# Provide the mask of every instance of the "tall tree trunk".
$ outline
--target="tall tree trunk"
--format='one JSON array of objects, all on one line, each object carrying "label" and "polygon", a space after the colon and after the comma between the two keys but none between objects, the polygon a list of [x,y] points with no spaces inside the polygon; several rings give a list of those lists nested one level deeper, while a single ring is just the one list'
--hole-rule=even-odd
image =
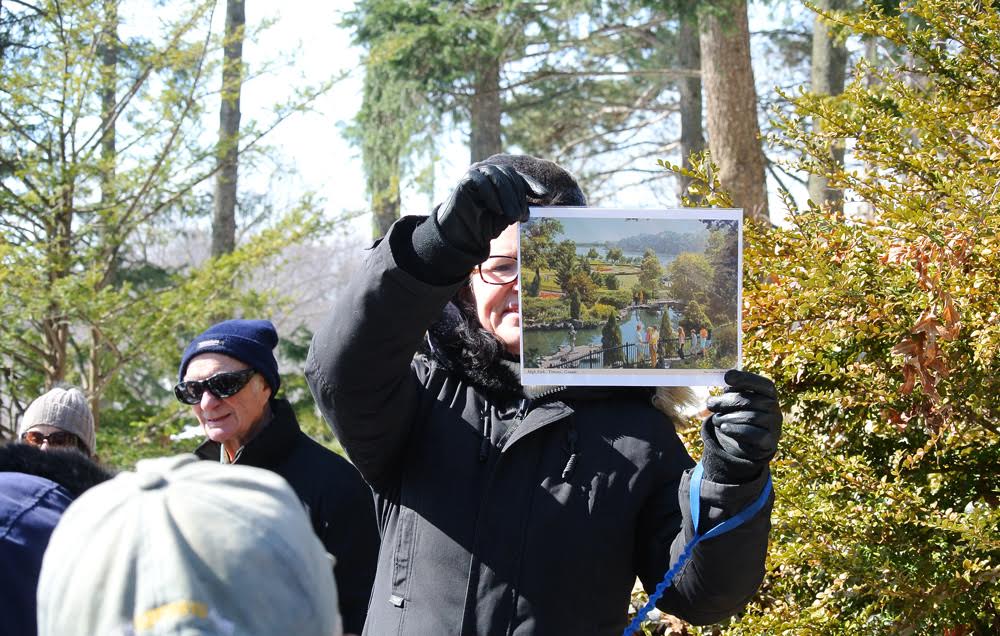
[{"label": "tall tree trunk", "polygon": [[477,162],[502,151],[501,140],[501,111],[499,78],[500,64],[498,59],[488,59],[478,65],[473,96],[470,105],[470,163]]},{"label": "tall tree trunk", "polygon": [[[691,168],[690,154],[703,152],[705,145],[703,124],[702,85],[700,77],[686,77],[680,80],[679,85],[680,98],[679,102],[681,119],[680,153],[681,155],[679,165],[686,168]],[[698,70],[701,66],[697,13],[694,7],[682,5],[681,10],[677,43],[678,65],[683,70]],[[691,179],[684,176],[678,176],[678,199],[686,196]]]},{"label": "tall tree trunk", "polygon": [[706,102],[708,141],[713,161],[719,166],[719,177],[722,187],[731,193],[735,205],[744,209],[748,217],[763,223],[769,223],[765,168],[757,116],[757,100],[750,58],[750,42],[746,0],[724,0],[709,10],[699,14],[702,79]]},{"label": "tall tree trunk", "polygon": [[240,102],[242,83],[242,54],[245,20],[244,0],[227,0],[222,90],[221,98],[219,138],[217,148],[218,171],[216,176],[211,254],[217,256],[231,252],[235,246],[235,217],[237,185],[239,135],[240,119]]},{"label": "tall tree trunk", "polygon": [[[840,95],[843,91],[846,78],[847,50],[844,43],[831,38],[828,24],[818,13],[815,18],[812,42],[811,73],[812,93],[819,95]],[[840,210],[843,206],[843,191],[828,187],[828,179],[823,175],[811,174],[808,178],[808,191],[810,199],[816,204],[826,205],[835,210]],[[842,10],[846,4],[845,0],[817,0],[816,5],[818,10],[822,12]],[[842,141],[837,141],[831,149],[832,157],[837,165],[843,167],[845,150]],[[821,132],[823,122],[813,121],[817,132]]]},{"label": "tall tree trunk", "polygon": [[[104,0],[103,5],[104,12],[99,51],[101,61],[100,92],[103,134],[101,141],[101,174],[100,178],[102,227],[101,238],[103,245],[105,274],[99,286],[115,284],[119,269],[119,242],[116,237],[117,227],[115,180],[117,170],[116,127],[118,45],[118,0]],[[99,394],[102,377],[100,354],[104,345],[102,334],[97,327],[92,326],[86,384],[89,396],[90,409],[94,419],[95,429],[99,426],[100,412]]]}]

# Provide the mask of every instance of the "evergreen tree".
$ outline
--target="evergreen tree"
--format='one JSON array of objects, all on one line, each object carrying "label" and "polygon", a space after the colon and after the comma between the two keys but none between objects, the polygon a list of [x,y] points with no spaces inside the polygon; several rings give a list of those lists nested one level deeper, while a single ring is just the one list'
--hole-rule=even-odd
[{"label": "evergreen tree", "polygon": [[604,367],[609,368],[623,365],[621,332],[617,315],[617,312],[612,312],[602,329],[602,348],[604,351]]},{"label": "evergreen tree", "polygon": [[664,305],[663,313],[659,327],[659,339],[657,348],[659,357],[663,359],[667,358],[669,354],[673,352],[676,347],[669,346],[670,341],[676,342],[677,335],[673,328],[668,307]]},{"label": "evergreen tree", "polygon": [[692,301],[686,305],[683,315],[679,322],[680,326],[684,328],[689,335],[693,330],[698,331],[703,328],[711,330],[713,326],[706,313],[703,306],[697,301]]}]

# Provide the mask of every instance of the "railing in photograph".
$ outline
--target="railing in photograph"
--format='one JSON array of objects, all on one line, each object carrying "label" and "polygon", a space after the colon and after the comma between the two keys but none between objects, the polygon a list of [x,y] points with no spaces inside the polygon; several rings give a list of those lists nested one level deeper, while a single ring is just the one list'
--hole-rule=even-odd
[{"label": "railing in photograph", "polygon": [[606,354],[613,352],[620,352],[620,358],[624,367],[635,367],[638,355],[638,349],[636,343],[626,343],[621,346],[607,349],[595,350],[584,355],[561,362],[557,364],[553,364],[550,368],[565,368],[570,367],[575,368],[581,366],[591,368],[611,368],[606,366],[604,362]]}]

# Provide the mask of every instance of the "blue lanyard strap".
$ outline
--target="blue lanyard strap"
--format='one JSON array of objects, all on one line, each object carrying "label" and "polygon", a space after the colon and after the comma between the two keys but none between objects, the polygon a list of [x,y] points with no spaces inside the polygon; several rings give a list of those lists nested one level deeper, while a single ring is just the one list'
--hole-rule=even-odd
[{"label": "blue lanyard strap", "polygon": [[685,546],[677,561],[666,573],[649,598],[647,603],[641,608],[625,630],[622,636],[632,636],[637,632],[648,614],[654,607],[676,575],[691,558],[695,545],[704,540],[721,535],[741,525],[756,515],[766,504],[772,491],[772,480],[770,474],[761,493],[755,501],[735,515],[715,526],[703,534],[698,534],[700,515],[700,494],[703,471],[700,461],[691,472],[689,487],[690,512],[693,528],[693,536]]}]

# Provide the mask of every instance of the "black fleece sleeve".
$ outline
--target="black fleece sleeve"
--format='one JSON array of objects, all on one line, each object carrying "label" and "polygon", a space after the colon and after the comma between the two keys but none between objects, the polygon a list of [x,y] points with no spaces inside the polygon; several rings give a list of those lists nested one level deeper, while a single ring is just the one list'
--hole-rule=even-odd
[{"label": "black fleece sleeve", "polygon": [[482,255],[465,252],[450,245],[442,234],[433,213],[411,228],[406,225],[402,226],[392,236],[391,247],[394,257],[401,268],[422,282],[434,285],[449,285],[459,282],[469,275],[470,271],[484,259]]},{"label": "black fleece sleeve", "polygon": [[315,333],[306,363],[306,377],[319,409],[357,468],[368,482],[377,488],[393,478],[401,468],[402,461],[419,407],[422,388],[411,368],[411,361],[426,331],[458,289],[460,282],[441,286],[425,283],[400,264],[408,258],[390,247],[410,244],[413,228],[421,220],[416,217],[405,217],[396,222],[385,239],[367,252],[364,262]]}]

